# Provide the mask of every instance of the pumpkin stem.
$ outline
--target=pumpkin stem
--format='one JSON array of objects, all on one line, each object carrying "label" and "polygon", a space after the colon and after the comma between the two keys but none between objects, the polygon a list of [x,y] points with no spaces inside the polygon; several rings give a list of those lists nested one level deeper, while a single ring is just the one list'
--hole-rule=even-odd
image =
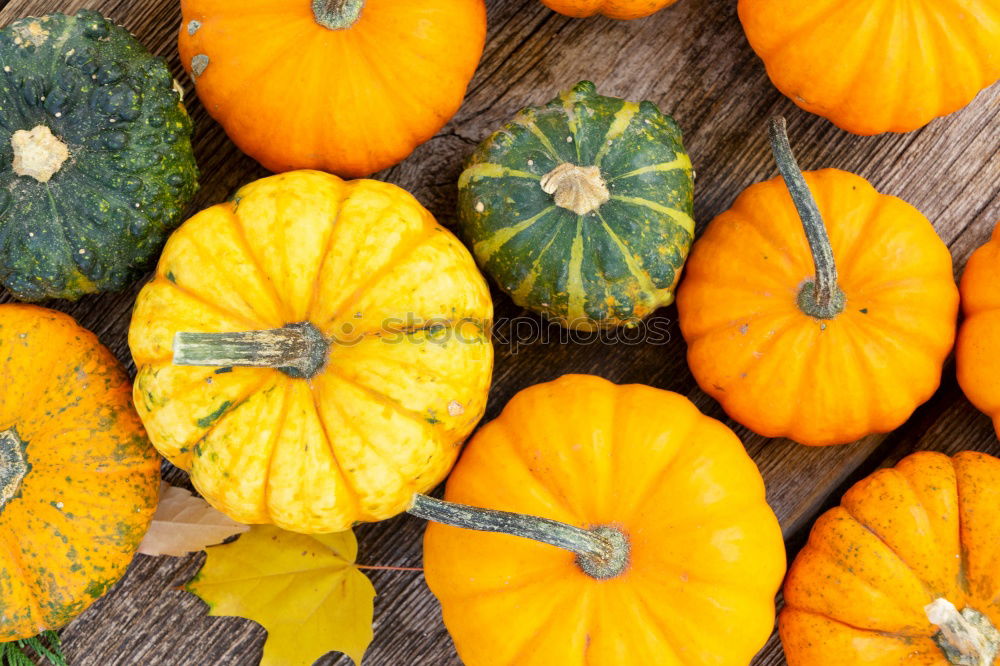
[{"label": "pumpkin stem", "polygon": [[938,598],[924,608],[928,620],[939,627],[939,631],[933,638],[953,666],[992,666],[1000,651],[1000,633],[985,615],[973,609],[966,607],[960,613],[950,601],[943,598]]},{"label": "pumpkin stem", "polygon": [[494,532],[523,537],[564,549],[577,554],[576,561],[583,571],[594,578],[603,580],[619,576],[628,568],[630,549],[629,540],[622,531],[612,526],[601,526],[585,529],[548,519],[529,515],[479,508],[445,501],[417,493],[408,512],[418,517],[451,526],[481,531]]},{"label": "pumpkin stem", "polygon": [[29,176],[42,183],[48,182],[70,156],[68,148],[46,125],[39,125],[30,130],[17,130],[12,134],[10,141],[13,152],[13,171],[19,176]]},{"label": "pumpkin stem", "polygon": [[792,152],[787,134],[786,120],[778,115],[770,120],[769,135],[773,155],[802,223],[810,248],[816,272],[814,280],[804,282],[798,296],[798,304],[801,310],[810,316],[821,319],[832,319],[844,310],[846,303],[845,295],[838,285],[838,276],[831,244],[819,209]]},{"label": "pumpkin stem", "polygon": [[349,29],[358,21],[366,0],[313,0],[312,7],[315,20],[322,26],[331,30],[338,30]]},{"label": "pumpkin stem", "polygon": [[579,215],[585,215],[597,209],[610,199],[610,193],[598,167],[594,166],[578,166],[567,162],[559,165],[541,178],[540,184],[543,191],[554,196],[555,204]]},{"label": "pumpkin stem", "polygon": [[294,378],[312,378],[323,368],[327,360],[330,344],[316,327],[308,321],[286,325],[279,329],[225,333],[206,333],[180,332],[175,335],[173,346],[174,355],[173,362],[177,365],[232,367],[264,367],[277,369]]},{"label": "pumpkin stem", "polygon": [[26,444],[20,437],[15,428],[11,426],[10,430],[0,431],[0,511],[4,508],[8,502],[18,494],[22,481],[28,472],[30,468],[26,458]]}]

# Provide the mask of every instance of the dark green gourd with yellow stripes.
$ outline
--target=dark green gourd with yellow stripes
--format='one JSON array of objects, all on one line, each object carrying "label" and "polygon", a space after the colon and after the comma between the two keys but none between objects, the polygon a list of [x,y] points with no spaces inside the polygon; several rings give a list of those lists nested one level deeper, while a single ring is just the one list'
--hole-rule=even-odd
[{"label": "dark green gourd with yellow stripes", "polygon": [[597,94],[593,83],[582,82],[545,106],[524,109],[508,124],[484,141],[471,156],[459,181],[459,216],[462,229],[480,264],[519,305],[539,312],[569,328],[584,329],[634,323],[660,306],[673,302],[674,291],[693,238],[693,171],[676,122],[650,102],[634,103]]},{"label": "dark green gourd with yellow stripes", "polygon": [[0,31],[0,282],[23,301],[55,297],[75,299],[86,293],[126,287],[159,251],[168,232],[180,222],[183,210],[196,189],[197,173],[190,142],[191,124],[165,61],[150,54],[132,35],[94,11],[82,11],[74,16],[58,14],[18,20]]}]

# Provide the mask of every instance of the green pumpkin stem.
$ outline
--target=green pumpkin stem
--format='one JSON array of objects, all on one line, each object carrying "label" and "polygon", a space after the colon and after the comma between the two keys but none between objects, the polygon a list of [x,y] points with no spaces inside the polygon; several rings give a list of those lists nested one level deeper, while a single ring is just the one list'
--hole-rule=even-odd
[{"label": "green pumpkin stem", "polygon": [[577,555],[577,563],[585,573],[597,579],[610,579],[622,574],[628,568],[630,551],[629,541],[623,532],[611,526],[600,526],[589,529],[584,529],[549,519],[528,515],[474,507],[441,500],[417,493],[408,512],[417,517],[451,526],[480,531],[500,533],[527,538],[572,552]]},{"label": "green pumpkin stem", "polygon": [[180,332],[175,335],[173,346],[174,355],[173,362],[177,365],[222,367],[262,367],[278,369],[295,378],[312,378],[325,366],[329,353],[330,344],[313,324],[301,321],[278,329],[225,333],[202,333]]},{"label": "green pumpkin stem", "polygon": [[68,666],[61,649],[61,641],[58,634],[54,631],[45,631],[37,636],[10,642],[0,643],[0,666],[35,666],[37,662],[24,651],[29,649],[51,666]]},{"label": "green pumpkin stem", "polygon": [[836,265],[830,241],[820,211],[792,152],[787,134],[786,122],[783,117],[775,116],[769,122],[769,136],[773,155],[802,223],[809,245],[815,268],[815,279],[804,283],[799,291],[798,302],[800,309],[808,315],[820,319],[833,319],[845,309],[846,298],[839,286]]},{"label": "green pumpkin stem", "polygon": [[940,597],[924,608],[929,622],[939,627],[939,632],[932,637],[952,666],[992,666],[1000,652],[1000,632],[983,613],[970,608],[965,608],[960,612],[950,601]]},{"label": "green pumpkin stem", "polygon": [[322,26],[331,30],[342,30],[351,28],[358,21],[366,0],[312,0],[312,9],[316,22]]}]

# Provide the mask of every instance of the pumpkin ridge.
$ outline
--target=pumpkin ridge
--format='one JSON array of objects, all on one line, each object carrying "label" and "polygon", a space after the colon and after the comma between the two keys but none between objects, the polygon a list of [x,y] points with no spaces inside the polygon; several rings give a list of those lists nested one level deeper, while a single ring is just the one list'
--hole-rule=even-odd
[{"label": "pumpkin ridge", "polygon": [[[214,311],[228,318],[241,321],[252,328],[259,328],[266,325],[266,322],[258,320],[252,320],[240,313],[228,309],[216,302],[208,299],[195,292],[189,288],[174,281],[167,279],[161,275],[157,275],[153,281],[181,293],[209,309]],[[168,357],[164,357],[164,360],[171,360],[173,355],[172,349]]]},{"label": "pumpkin ridge", "polygon": [[[839,247],[835,251],[836,261],[841,274],[841,283],[853,285],[856,280],[852,276],[853,267],[858,258],[858,255],[868,249],[866,243],[862,241],[863,233],[859,233],[849,247]],[[860,179],[876,196],[869,198],[865,211],[858,214],[865,228],[870,228],[881,216],[891,197],[883,194],[874,189],[867,181]],[[824,191],[824,195],[828,196],[832,193]],[[861,183],[857,183],[856,187],[863,187]],[[824,168],[820,173],[829,170]],[[817,179],[818,184],[824,182]]]},{"label": "pumpkin ridge", "polygon": [[[499,249],[522,232],[527,230],[544,217],[555,210],[557,206],[551,205],[537,214],[519,221],[512,225],[498,229],[489,237],[474,243],[474,250],[480,258],[481,263],[486,264]],[[498,236],[503,237],[496,243]]]},{"label": "pumpkin ridge", "polygon": [[[896,551],[889,543],[870,527],[858,519],[841,503],[837,507],[843,512],[843,516],[862,527],[864,531],[873,536],[906,570],[912,578],[920,584],[921,589],[927,593],[928,599],[933,600],[936,595],[928,588],[927,584],[908,563]],[[899,605],[898,601],[890,595],[870,582],[854,574],[837,554],[825,547],[825,541],[819,549],[830,557],[830,561],[846,573],[850,574],[857,582],[891,600],[898,610],[915,610],[923,617],[923,608],[914,609]],[[903,633],[904,636],[922,636],[925,634],[915,633]],[[881,633],[892,633],[890,632],[877,632]]]},{"label": "pumpkin ridge", "polygon": [[319,256],[320,258],[315,275],[312,277],[313,287],[309,302],[304,310],[306,321],[310,320],[320,294],[320,277],[333,246],[335,236],[338,229],[341,215],[344,207],[355,192],[355,188],[350,188],[348,181],[342,181],[343,185],[339,191],[341,196],[337,203],[336,212],[334,218],[330,223],[330,228],[323,248]]},{"label": "pumpkin ridge", "polygon": [[[660,295],[661,289],[656,286],[651,278],[640,265],[635,254],[609,225],[598,209],[594,211],[600,221],[605,232],[619,250],[630,273],[640,285],[640,288],[651,294]],[[672,299],[673,293],[667,294],[668,302]]]},{"label": "pumpkin ridge", "polygon": [[668,207],[660,203],[639,197],[635,197],[615,194],[611,196],[611,199],[619,202],[649,209],[668,216],[689,233],[693,238],[695,227],[695,223],[693,218],[686,213]]},{"label": "pumpkin ridge", "polygon": [[521,281],[516,287],[511,289],[511,296],[513,301],[519,306],[524,307],[530,301],[530,295],[539,276],[541,271],[542,260],[562,231],[562,224],[555,224],[553,232],[550,237]]},{"label": "pumpkin ridge", "polygon": [[[392,470],[399,482],[399,486],[408,490],[413,490],[414,482],[404,476],[395,468],[391,459],[387,458],[383,451],[371,445],[364,433],[357,427],[339,402],[331,402],[340,414],[345,424],[358,435],[363,447],[372,453],[385,464],[386,468]],[[340,460],[335,454],[333,459],[337,462],[338,467],[347,487],[352,491],[352,497],[356,507],[356,511],[361,520],[378,520],[369,510],[361,508],[361,503],[357,487],[352,478],[348,476],[341,464]],[[332,439],[329,434],[329,427],[318,405],[318,395],[313,391],[315,405],[320,422],[332,449]]]},{"label": "pumpkin ridge", "polygon": [[362,383],[355,377],[348,376],[331,366],[325,369],[324,374],[348,384],[370,396],[376,402],[384,407],[396,412],[407,419],[419,422],[426,431],[432,434],[434,441],[439,439],[437,432],[427,423],[426,416],[407,407],[385,394]]},{"label": "pumpkin ridge", "polygon": [[252,384],[253,388],[240,395],[238,399],[231,400],[229,405],[201,432],[195,430],[196,439],[190,442],[189,441],[177,448],[186,448],[192,451],[209,436],[220,423],[226,419],[227,415],[240,406],[252,396],[262,390],[271,378],[269,375],[265,375],[257,384]]},{"label": "pumpkin ridge", "polygon": [[269,453],[267,462],[264,466],[264,476],[260,485],[262,489],[262,501],[261,512],[269,516],[273,514],[270,501],[270,480],[272,467],[279,440],[282,435],[287,422],[288,413],[290,409],[291,393],[291,382],[296,380],[287,376],[279,378],[281,388],[283,392],[281,409],[279,410],[280,418],[275,429],[274,434],[270,440],[268,446]]},{"label": "pumpkin ridge", "polygon": [[[623,136],[630,126],[635,117],[640,114],[640,108],[638,104],[624,100],[622,107],[615,113],[611,124],[602,141],[601,146],[593,160],[594,166],[600,167],[603,160],[609,152],[613,142]],[[635,175],[635,171],[629,174],[620,175],[619,177],[624,177],[630,175]],[[614,180],[614,178],[608,180]]]},{"label": "pumpkin ridge", "polygon": [[[395,249],[384,265],[367,275],[360,284],[336,309],[327,320],[326,325],[331,324],[350,311],[356,302],[375,287],[379,282],[397,269],[398,265],[408,258],[425,243],[431,239],[436,229],[441,228],[434,225],[423,227],[422,233],[416,234],[407,244]],[[311,319],[315,313],[309,313]]]},{"label": "pumpkin ridge", "polygon": [[[314,387],[310,387],[311,406],[321,427],[321,432],[338,474],[343,482],[344,487],[348,489],[352,506],[352,514],[359,516],[363,515],[368,516],[367,512],[361,510],[357,489],[350,478],[345,474],[343,464],[338,456],[336,448],[333,444],[333,439],[330,435],[330,430],[319,404],[319,397],[318,392]],[[353,424],[340,406],[336,404],[336,408],[341,414],[348,426],[353,428]],[[362,434],[354,427],[355,432],[361,436],[361,441],[367,443]]]},{"label": "pumpkin ridge", "polygon": [[[502,441],[514,459],[526,470],[531,471],[533,464],[525,455],[516,443],[522,441],[520,435],[515,431],[508,420],[497,419],[484,425],[482,429],[484,430],[488,427],[492,429],[500,429],[504,434]],[[555,489],[536,479],[531,474],[535,489],[548,497],[550,505],[563,512],[576,523],[582,522],[579,517],[585,513],[562,493],[557,493]],[[542,513],[542,517],[548,517]],[[567,524],[573,524],[566,520]]]},{"label": "pumpkin ridge", "polygon": [[685,660],[680,658],[675,647],[675,641],[677,638],[671,630],[671,625],[658,615],[660,614],[654,612],[654,607],[645,596],[648,592],[637,586],[631,590],[630,596],[638,600],[648,624],[652,625],[654,629],[658,632],[663,640],[661,644],[668,646],[673,656],[677,659],[678,663],[683,664]]},{"label": "pumpkin ridge", "polygon": [[[249,242],[242,220],[238,213],[238,206],[234,205],[226,217],[230,220],[236,232],[235,237],[242,246],[242,250],[249,262],[260,277],[262,282],[266,284],[276,309],[285,319],[285,323],[293,322],[296,318],[292,316],[287,302],[282,298],[273,282],[270,275],[265,269],[259,258]],[[198,238],[194,236],[191,240],[195,245],[204,250]]]},{"label": "pumpkin ridge", "polygon": [[[931,599],[943,596],[933,590],[928,582],[924,580],[914,567],[909,564],[884,538],[862,521],[857,518],[850,510],[844,507],[848,515],[879,539],[914,575],[923,585]],[[894,468],[887,468],[875,473],[890,474],[897,479],[901,479],[912,494],[911,500],[907,502],[909,506],[918,506],[927,523],[931,524],[930,515],[927,508],[920,499],[920,494],[907,475],[901,473]],[[943,550],[936,534],[932,532],[937,550],[943,554]],[[963,558],[960,556],[960,567],[964,568]],[[961,538],[959,540],[960,548],[964,548]]]},{"label": "pumpkin ridge", "polygon": [[[11,562],[16,568],[20,578],[24,581],[24,588],[27,593],[26,598],[28,606],[28,616],[27,620],[32,622],[34,632],[37,633],[45,629],[44,625],[41,619],[45,617],[40,605],[39,599],[35,588],[39,582],[33,571],[29,576],[29,570],[24,563],[17,544],[12,544],[6,530],[0,530],[0,542],[6,549]],[[39,618],[33,622],[33,618]]]},{"label": "pumpkin ridge", "polygon": [[688,155],[684,154],[669,162],[665,162],[647,165],[625,173],[619,174],[607,179],[608,183],[641,175],[648,173],[663,172],[668,172],[678,170],[689,170],[693,167]]}]

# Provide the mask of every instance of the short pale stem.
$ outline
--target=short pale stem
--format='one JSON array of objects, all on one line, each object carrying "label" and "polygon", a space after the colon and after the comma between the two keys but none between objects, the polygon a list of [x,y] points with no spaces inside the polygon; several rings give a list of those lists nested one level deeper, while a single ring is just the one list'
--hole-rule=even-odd
[{"label": "short pale stem", "polygon": [[570,210],[578,215],[585,215],[597,209],[610,199],[610,193],[598,166],[578,166],[567,162],[560,164],[540,179],[540,185],[543,191],[554,196],[554,201],[557,206]]},{"label": "short pale stem", "polygon": [[939,598],[924,608],[928,620],[941,630],[933,638],[944,653],[949,662],[955,666],[992,666],[1000,651],[1000,633],[985,614],[970,608],[965,608],[961,612],[947,599]]},{"label": "short pale stem", "polygon": [[312,9],[316,22],[325,27],[332,30],[338,30],[347,29],[353,26],[359,18],[366,0],[313,0]]},{"label": "short pale stem", "polygon": [[629,543],[624,534],[616,528],[604,526],[588,530],[545,518],[496,510],[479,508],[440,500],[424,495],[416,494],[408,513],[422,518],[451,526],[475,530],[500,533],[527,538],[575,553],[578,565],[588,574],[599,579],[612,578],[621,574],[627,568],[629,557]]},{"label": "short pale stem", "polygon": [[311,322],[299,322],[277,329],[226,333],[206,333],[180,332],[176,334],[173,345],[174,355],[173,362],[177,365],[227,367],[262,367],[278,369],[293,377],[306,378],[314,376],[326,363],[330,344]]},{"label": "short pale stem", "polygon": [[26,447],[24,442],[18,434],[15,426],[0,432],[0,511],[19,493],[22,482],[30,468],[26,455]]},{"label": "short pale stem", "polygon": [[820,211],[792,152],[787,134],[785,118],[779,116],[771,119],[769,126],[769,135],[773,155],[802,223],[815,266],[815,280],[805,283],[799,297],[799,306],[810,316],[829,320],[842,312],[845,306],[845,297],[838,284],[838,276],[831,244]]}]

